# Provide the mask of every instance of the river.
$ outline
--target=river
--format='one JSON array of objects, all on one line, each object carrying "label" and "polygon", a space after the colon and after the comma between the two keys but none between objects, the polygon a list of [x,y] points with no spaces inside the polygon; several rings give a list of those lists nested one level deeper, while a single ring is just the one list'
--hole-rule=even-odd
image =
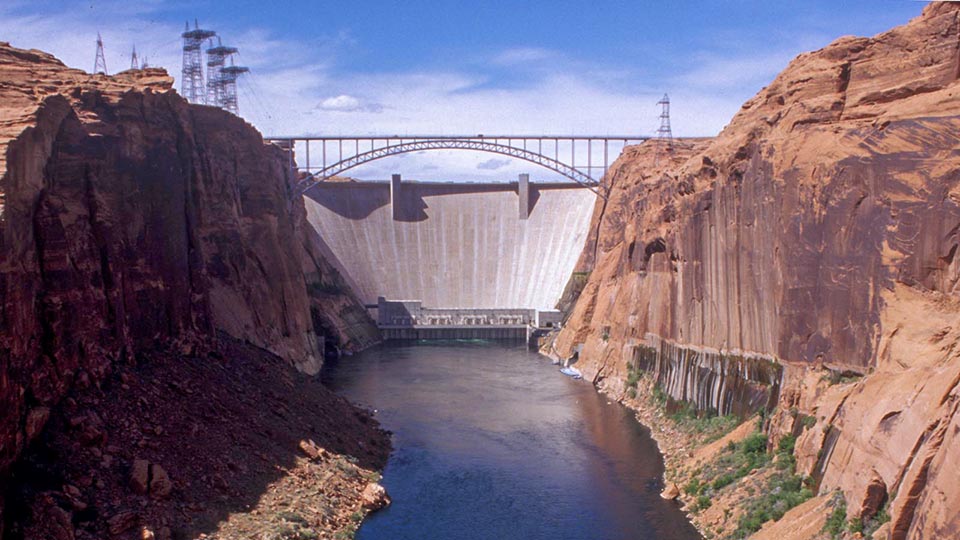
[{"label": "river", "polygon": [[329,364],[322,375],[331,388],[352,400],[376,410],[379,422],[393,433],[394,448],[382,480],[394,503],[367,518],[358,532],[358,540],[451,539],[649,539],[672,540],[701,538],[674,503],[660,499],[662,462],[654,442],[629,410],[596,392],[590,384],[563,376],[546,358],[529,351],[521,344],[447,341],[404,344],[387,343]]}]

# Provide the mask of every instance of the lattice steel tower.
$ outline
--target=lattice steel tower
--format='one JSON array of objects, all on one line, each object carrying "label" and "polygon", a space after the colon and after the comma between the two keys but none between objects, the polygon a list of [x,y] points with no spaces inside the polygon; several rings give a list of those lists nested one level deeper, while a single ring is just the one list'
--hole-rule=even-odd
[{"label": "lattice steel tower", "polygon": [[223,67],[220,71],[223,84],[220,107],[229,111],[238,116],[237,86],[236,85],[237,79],[240,75],[249,71],[247,67],[230,65]]},{"label": "lattice steel tower", "polygon": [[130,69],[140,69],[140,66],[138,54],[134,44],[131,56],[131,60]]},{"label": "lattice steel tower", "polygon": [[232,65],[232,55],[238,52],[238,48],[223,46],[218,36],[218,46],[207,49],[207,104],[224,107],[223,102],[225,94],[225,88],[226,80],[223,76],[222,71],[226,64],[226,60],[229,58]]},{"label": "lattice steel tower", "polygon": [[657,131],[657,142],[655,152],[655,165],[658,164],[660,156],[662,152],[669,152],[672,148],[672,132],[670,122],[670,101],[666,92],[657,104],[661,106],[660,125]]},{"label": "lattice steel tower", "polygon": [[98,31],[96,44],[97,44],[96,54],[95,61],[94,74],[99,73],[107,74],[107,68],[106,66],[104,52],[102,39],[100,34]]},{"label": "lattice steel tower", "polygon": [[193,103],[206,104],[206,91],[204,83],[204,77],[201,47],[204,41],[215,36],[217,32],[200,29],[196,20],[194,30],[189,29],[189,23],[186,23],[185,31],[182,35],[183,41],[183,54],[181,88],[181,92],[184,98]]}]

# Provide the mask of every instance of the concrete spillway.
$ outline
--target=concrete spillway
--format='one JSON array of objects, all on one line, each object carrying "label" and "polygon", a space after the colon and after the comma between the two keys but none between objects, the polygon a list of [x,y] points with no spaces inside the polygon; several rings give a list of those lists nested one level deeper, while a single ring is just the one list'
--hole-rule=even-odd
[{"label": "concrete spillway", "polygon": [[596,196],[592,191],[575,184],[531,184],[526,219],[519,203],[518,184],[445,184],[404,182],[392,197],[390,183],[353,182],[345,183],[322,183],[308,191],[305,198],[309,222],[319,231],[336,263],[364,304],[376,304],[379,296],[395,299],[418,299],[428,307],[553,309],[583,248]]}]

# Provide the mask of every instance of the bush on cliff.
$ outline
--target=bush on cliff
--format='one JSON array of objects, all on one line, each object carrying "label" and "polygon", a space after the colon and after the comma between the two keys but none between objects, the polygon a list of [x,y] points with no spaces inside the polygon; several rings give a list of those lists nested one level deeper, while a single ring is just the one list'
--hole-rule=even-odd
[{"label": "bush on cliff", "polygon": [[812,491],[804,486],[803,478],[791,472],[779,472],[771,478],[761,496],[752,500],[747,504],[745,513],[740,519],[737,530],[734,534],[734,538],[745,538],[754,532],[758,531],[764,523],[771,520],[777,521],[789,510],[807,500],[813,496]]},{"label": "bush on cliff", "polygon": [[[690,495],[703,496],[712,494],[746,476],[754,470],[767,464],[770,459],[766,452],[767,437],[761,432],[755,432],[739,443],[729,445],[707,469],[702,471],[684,487],[684,491]],[[696,509],[706,508],[698,503]]]},{"label": "bush on cliff", "polygon": [[[779,472],[770,478],[761,495],[747,503],[745,513],[738,522],[738,527],[734,533],[734,538],[745,538],[762,527],[763,523],[771,520],[777,521],[789,510],[812,497],[814,493],[807,486],[804,478],[795,474],[796,461],[793,452],[797,440],[793,435],[787,435],[780,440],[776,454],[776,467]],[[744,441],[744,446],[748,445],[754,452],[761,448],[765,453],[767,441],[766,437],[757,432]]]}]

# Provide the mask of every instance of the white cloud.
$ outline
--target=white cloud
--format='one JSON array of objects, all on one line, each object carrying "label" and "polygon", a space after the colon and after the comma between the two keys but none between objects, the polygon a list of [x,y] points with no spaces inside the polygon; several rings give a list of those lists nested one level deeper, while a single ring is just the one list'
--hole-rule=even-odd
[{"label": "white cloud", "polygon": [[496,170],[501,169],[505,167],[510,164],[512,160],[508,159],[500,159],[492,158],[481,162],[476,165],[476,169],[485,170]]},{"label": "white cloud", "polygon": [[356,110],[360,107],[360,103],[358,99],[348,95],[342,94],[338,96],[329,98],[322,101],[319,106],[321,109],[340,111],[351,111]]},{"label": "white cloud", "polygon": [[327,98],[320,102],[317,108],[329,111],[346,112],[368,112],[377,113],[382,112],[383,108],[381,105],[374,103],[365,103],[352,95],[342,94],[337,96]]}]

